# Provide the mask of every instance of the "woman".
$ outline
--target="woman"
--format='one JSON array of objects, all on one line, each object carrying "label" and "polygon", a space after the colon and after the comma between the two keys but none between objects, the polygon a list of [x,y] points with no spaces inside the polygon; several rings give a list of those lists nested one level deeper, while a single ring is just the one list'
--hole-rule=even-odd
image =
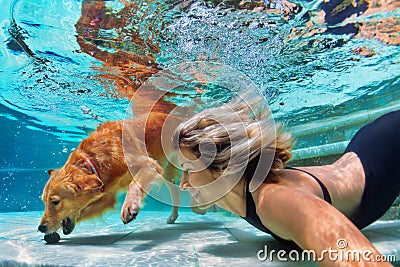
[{"label": "woman", "polygon": [[[224,106],[204,111],[180,125],[173,136],[180,153],[179,159],[184,173],[179,187],[189,190],[193,198],[201,207],[206,208],[214,203],[240,216],[259,229],[272,235],[282,242],[295,244],[305,250],[312,250],[318,255],[322,255],[319,264],[323,266],[362,266],[366,263],[370,266],[390,266],[389,262],[373,262],[380,254],[359,230],[375,221],[387,211],[400,192],[400,169],[395,165],[400,163],[400,111],[389,113],[362,128],[352,139],[343,155],[331,165],[290,168],[285,167],[291,155],[292,140],[290,134],[284,132],[281,126],[274,127],[269,112],[259,112],[264,109],[258,100],[247,103],[237,100]],[[350,257],[338,259],[323,253],[330,249],[342,252],[361,251],[366,252],[358,260]],[[261,182],[253,190],[249,189],[251,183],[261,178]]]}]

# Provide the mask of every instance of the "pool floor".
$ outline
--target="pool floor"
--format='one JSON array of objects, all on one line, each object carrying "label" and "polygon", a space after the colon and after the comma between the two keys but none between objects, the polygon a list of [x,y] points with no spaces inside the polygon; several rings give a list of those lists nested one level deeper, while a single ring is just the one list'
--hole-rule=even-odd
[{"label": "pool floor", "polygon": [[[111,214],[101,220],[96,220],[79,224],[73,233],[67,236],[61,234],[61,239],[59,243],[50,245],[45,243],[42,234],[36,231],[42,212],[0,213],[0,266],[156,266],[305,266],[316,266],[313,262],[305,261],[283,261],[276,259],[261,261],[256,255],[267,246],[268,251],[286,248],[275,241],[268,235],[257,230],[238,217],[227,216],[224,212],[210,212],[205,215],[199,215],[189,212],[181,212],[175,224],[169,225],[165,223],[170,212],[142,211],[138,216],[137,220],[127,225],[123,225],[117,213]],[[400,221],[379,221],[362,231],[384,255],[394,255],[397,260],[393,263],[400,267]]]}]

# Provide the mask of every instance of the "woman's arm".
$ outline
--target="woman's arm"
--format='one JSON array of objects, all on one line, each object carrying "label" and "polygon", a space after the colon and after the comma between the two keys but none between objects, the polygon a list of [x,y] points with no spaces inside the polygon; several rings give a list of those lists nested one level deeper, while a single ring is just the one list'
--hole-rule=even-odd
[{"label": "woman's arm", "polygon": [[380,257],[382,256],[370,242],[351,221],[336,209],[325,201],[310,193],[299,190],[288,186],[276,184],[264,184],[255,196],[257,197],[257,212],[263,224],[270,230],[282,238],[294,241],[303,249],[315,252],[317,263],[321,266],[392,266],[387,262],[379,262]]}]

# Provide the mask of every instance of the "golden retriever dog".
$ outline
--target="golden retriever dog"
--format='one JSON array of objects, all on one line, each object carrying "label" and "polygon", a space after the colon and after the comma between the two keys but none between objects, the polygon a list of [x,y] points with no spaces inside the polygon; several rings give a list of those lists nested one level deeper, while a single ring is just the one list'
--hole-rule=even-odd
[{"label": "golden retriever dog", "polygon": [[[100,216],[106,211],[114,208],[117,201],[117,192],[128,190],[121,211],[121,219],[125,224],[135,219],[143,203],[144,198],[154,184],[159,183],[163,177],[168,181],[174,183],[180,172],[169,162],[162,146],[161,133],[166,119],[171,116],[157,112],[152,112],[148,117],[140,116],[130,120],[107,122],[101,125],[71,153],[65,165],[61,169],[49,171],[50,178],[44,188],[42,199],[45,204],[45,211],[37,230],[46,234],[53,233],[62,228],[64,234],[70,234],[78,222]],[[172,212],[167,223],[173,223],[178,216],[179,196],[179,189],[174,185],[167,183],[173,200]],[[206,212],[197,208],[193,208],[194,212],[203,214]],[[181,121],[176,117],[176,125]],[[144,130],[145,138],[141,138]]]}]

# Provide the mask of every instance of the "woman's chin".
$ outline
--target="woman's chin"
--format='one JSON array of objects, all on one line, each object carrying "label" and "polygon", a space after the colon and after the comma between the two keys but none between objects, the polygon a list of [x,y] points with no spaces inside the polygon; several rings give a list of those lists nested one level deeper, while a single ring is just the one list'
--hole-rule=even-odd
[{"label": "woman's chin", "polygon": [[201,194],[195,194],[197,195],[193,195],[191,201],[191,206],[193,206],[197,207],[202,210],[206,210],[210,208],[214,203],[214,202],[211,203],[204,200]]},{"label": "woman's chin", "polygon": [[199,209],[203,210],[207,210],[214,204],[216,203],[214,202],[210,202],[202,201],[198,201],[200,202],[196,202]]},{"label": "woman's chin", "polygon": [[210,204],[203,205],[199,205],[199,209],[203,210],[207,210],[211,208],[211,206],[215,203],[208,203]]}]

